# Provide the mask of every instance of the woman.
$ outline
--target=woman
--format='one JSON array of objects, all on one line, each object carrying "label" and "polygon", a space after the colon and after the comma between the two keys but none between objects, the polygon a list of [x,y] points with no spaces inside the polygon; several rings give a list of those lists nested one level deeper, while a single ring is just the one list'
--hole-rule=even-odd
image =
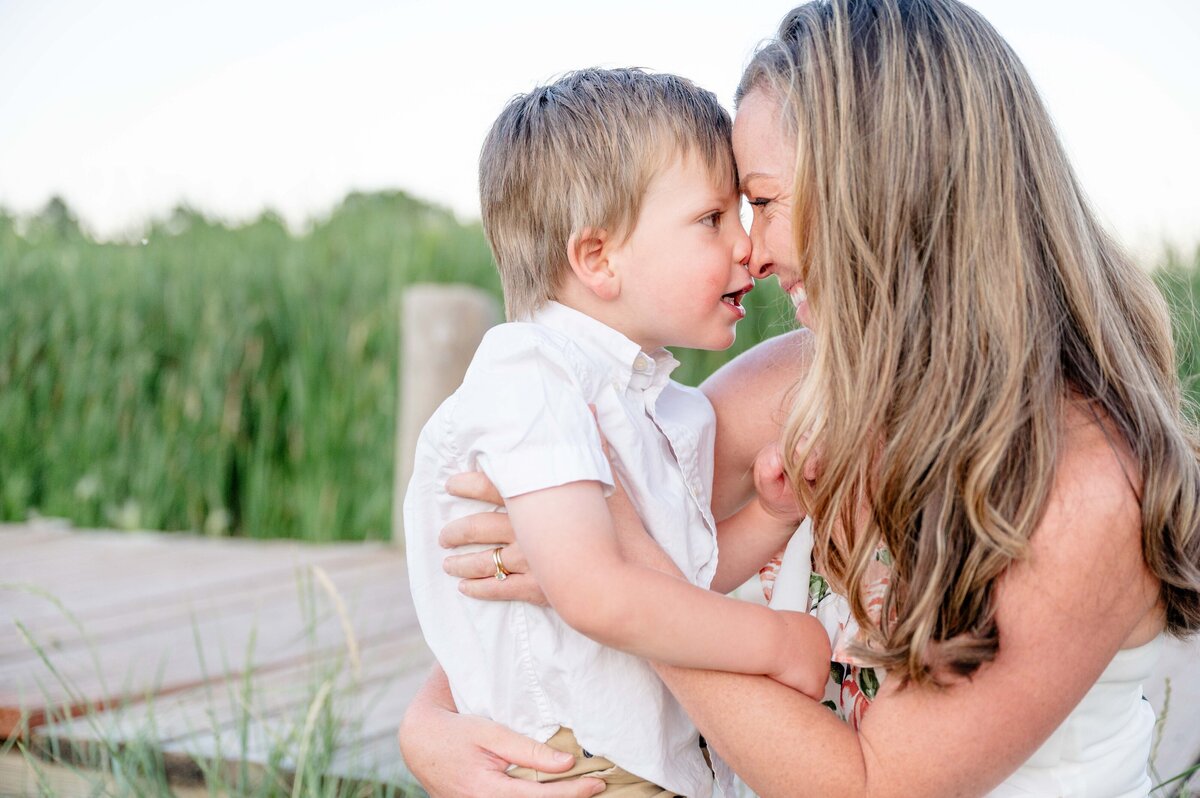
[{"label": "woman", "polygon": [[[776,273],[812,337],[799,333],[766,342],[705,384],[719,416],[716,513],[725,515],[752,496],[747,474],[755,453],[782,433],[789,475],[814,520],[813,565],[847,601],[858,632],[846,651],[887,674],[858,726],[844,723],[820,704],[764,678],[662,667],[658,671],[716,750],[760,795],[1144,795],[1153,712],[1139,696],[1162,633],[1187,634],[1200,627],[1200,467],[1196,434],[1182,419],[1167,313],[1154,287],[1098,228],[1024,68],[986,21],[954,0],[835,0],[799,6],[751,62],[739,87],[734,143],[744,193],[753,208],[751,269],[760,278]],[[456,716],[444,682],[436,673],[410,710],[401,735],[406,761],[435,795],[590,795],[596,784],[516,785],[502,775],[507,761],[557,771],[552,752],[479,719]],[[508,542],[502,516],[447,530],[452,538]],[[624,531],[631,555],[670,570],[629,520]],[[463,577],[490,575],[480,556],[468,555],[450,564]],[[536,586],[516,578],[502,597],[537,599]],[[473,578],[464,589],[496,596],[496,583]],[[503,560],[519,568],[519,549],[509,546]],[[880,562],[890,565],[887,581],[871,579]]]}]

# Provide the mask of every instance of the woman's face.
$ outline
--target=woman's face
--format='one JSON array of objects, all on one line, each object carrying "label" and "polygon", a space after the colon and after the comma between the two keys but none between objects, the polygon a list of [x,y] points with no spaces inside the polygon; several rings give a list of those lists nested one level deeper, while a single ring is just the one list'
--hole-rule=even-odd
[{"label": "woman's face", "polygon": [[740,190],[750,204],[752,213],[750,272],[758,280],[776,273],[782,287],[796,305],[796,319],[805,326],[811,326],[806,292],[800,276],[799,259],[792,226],[793,194],[795,171],[795,143],[785,134],[779,118],[779,104],[770,93],[762,89],[754,89],[744,97],[737,112],[733,127],[733,147],[740,176]]}]

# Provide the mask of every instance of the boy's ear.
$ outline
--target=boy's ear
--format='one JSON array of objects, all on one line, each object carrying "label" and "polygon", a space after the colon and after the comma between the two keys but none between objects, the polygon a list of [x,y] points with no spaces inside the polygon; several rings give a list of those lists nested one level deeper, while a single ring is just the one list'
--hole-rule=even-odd
[{"label": "boy's ear", "polygon": [[603,300],[613,300],[620,294],[620,281],[609,258],[613,242],[607,230],[588,227],[572,233],[567,244],[568,261],[574,274],[583,285],[599,298]]}]

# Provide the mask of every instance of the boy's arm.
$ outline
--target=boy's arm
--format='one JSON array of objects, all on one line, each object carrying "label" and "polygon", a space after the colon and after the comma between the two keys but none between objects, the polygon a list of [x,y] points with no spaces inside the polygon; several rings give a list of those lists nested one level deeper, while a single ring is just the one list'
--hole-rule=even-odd
[{"label": "boy's arm", "polygon": [[752,469],[756,496],[733,516],[718,524],[718,540],[720,555],[717,572],[713,580],[712,589],[724,594],[741,585],[787,544],[806,514],[800,505],[784,473],[781,451],[778,444],[772,442],[758,452]]},{"label": "boy's arm", "polygon": [[575,482],[507,499],[509,517],[530,568],[552,606],[569,625],[596,641],[641,657],[677,666],[769,675],[815,698],[823,693],[829,665],[829,641],[818,621],[804,614],[777,612],[701,589],[676,576],[627,562],[621,555],[609,510],[598,482]]},{"label": "boy's arm", "polygon": [[718,524],[718,566],[710,589],[719,593],[728,593],[743,584],[762,568],[768,561],[785,547],[799,525],[799,520],[782,520],[765,510],[759,501],[753,499],[734,515]]}]

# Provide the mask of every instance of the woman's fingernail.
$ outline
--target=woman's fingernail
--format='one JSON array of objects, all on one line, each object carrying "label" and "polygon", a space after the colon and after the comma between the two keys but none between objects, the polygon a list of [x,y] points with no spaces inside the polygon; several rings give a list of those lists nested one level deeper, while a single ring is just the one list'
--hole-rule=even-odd
[{"label": "woman's fingernail", "polygon": [[564,763],[573,762],[575,758],[573,755],[565,752],[555,752],[553,757],[557,762]]}]

